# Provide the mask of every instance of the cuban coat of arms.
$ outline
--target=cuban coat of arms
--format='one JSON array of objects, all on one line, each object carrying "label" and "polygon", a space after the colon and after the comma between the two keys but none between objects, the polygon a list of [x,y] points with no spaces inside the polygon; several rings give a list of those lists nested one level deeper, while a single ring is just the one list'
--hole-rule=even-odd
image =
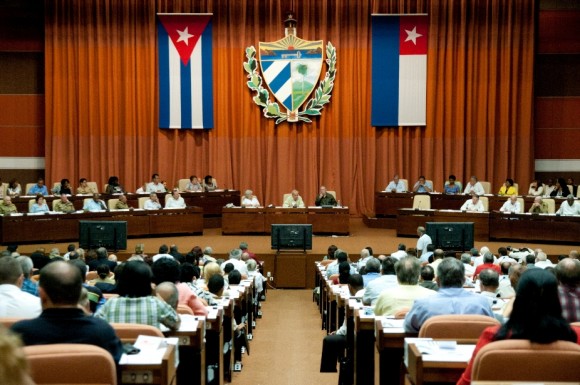
[{"label": "cuban coat of arms", "polygon": [[[321,110],[330,100],[336,73],[336,50],[329,41],[326,47],[326,61],[324,57],[324,46],[322,40],[314,41],[309,41],[298,38],[295,34],[295,21],[290,14],[286,22],[286,37],[274,42],[259,42],[258,60],[256,60],[256,50],[253,46],[245,48],[247,61],[243,63],[248,79],[247,86],[257,94],[252,98],[256,104],[263,108],[264,117],[276,119],[276,124],[286,121],[291,122],[301,121],[310,123],[312,120],[307,116],[319,116]],[[323,80],[319,82],[320,75],[325,61],[328,68]],[[274,97],[276,101],[270,101],[270,91]]]}]

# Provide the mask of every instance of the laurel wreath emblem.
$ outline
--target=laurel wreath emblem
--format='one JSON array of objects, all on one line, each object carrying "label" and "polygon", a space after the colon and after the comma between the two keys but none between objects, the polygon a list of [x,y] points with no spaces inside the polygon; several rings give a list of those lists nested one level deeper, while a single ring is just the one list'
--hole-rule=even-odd
[{"label": "laurel wreath emblem", "polygon": [[[269,91],[262,86],[263,80],[260,74],[257,70],[258,64],[256,58],[256,50],[254,46],[246,47],[246,54],[247,60],[243,65],[248,77],[247,86],[256,93],[252,100],[259,106],[263,108],[263,113],[266,118],[275,118],[277,124],[288,120],[288,114],[281,111],[278,103],[270,101]],[[324,78],[319,84],[315,92],[313,97],[308,100],[304,109],[298,113],[298,120],[310,123],[313,121],[306,116],[320,116],[322,109],[330,100],[336,74],[336,49],[329,41],[326,46],[326,57],[327,71]]]}]

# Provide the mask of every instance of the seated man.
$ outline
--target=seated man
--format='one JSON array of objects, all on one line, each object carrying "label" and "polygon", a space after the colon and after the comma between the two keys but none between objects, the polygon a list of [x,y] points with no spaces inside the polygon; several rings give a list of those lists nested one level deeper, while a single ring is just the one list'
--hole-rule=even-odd
[{"label": "seated man", "polygon": [[105,210],[107,210],[107,207],[103,200],[100,199],[100,194],[96,193],[93,194],[93,199],[89,200],[87,200],[83,208],[84,211],[95,212]]},{"label": "seated man", "polygon": [[[347,334],[346,317],[342,326],[335,332],[331,333],[323,339],[323,347],[322,352],[320,372],[336,372],[336,366],[337,360],[344,356],[344,351],[347,341],[346,332]],[[351,274],[348,279],[348,287],[350,295],[359,298],[363,295],[364,289],[362,276],[358,274]]]},{"label": "seated man", "polygon": [[41,303],[38,297],[21,290],[24,279],[22,267],[18,260],[10,256],[0,257],[0,317],[27,318],[37,317],[41,312]]},{"label": "seated man", "polygon": [[78,305],[84,279],[76,267],[63,261],[58,261],[49,264],[40,271],[39,292],[43,311],[38,318],[16,322],[11,328],[15,332],[20,335],[25,345],[39,345],[61,343],[78,343],[96,345],[108,351],[112,356],[115,362],[119,362],[123,351],[122,345],[114,330],[106,321],[85,315],[83,311]]},{"label": "seated man", "polygon": [[36,184],[31,187],[27,192],[27,195],[36,195],[40,194],[45,196],[49,194],[47,188],[44,183],[44,179],[43,178],[39,178]]},{"label": "seated man", "polygon": [[334,196],[333,195],[328,193],[325,186],[321,186],[320,189],[319,194],[316,199],[315,202],[315,206],[336,206],[337,202]]},{"label": "seated man", "polygon": [[406,188],[404,183],[399,180],[399,175],[394,175],[393,180],[389,182],[389,183],[385,189],[386,192],[393,192],[400,193],[405,192]]},{"label": "seated man", "polygon": [[420,263],[415,257],[406,257],[395,264],[398,286],[387,289],[382,291],[377,300],[374,311],[375,315],[392,316],[398,312],[410,308],[416,299],[430,296],[435,294],[436,292],[418,285],[420,270]]},{"label": "seated man", "polygon": [[450,175],[447,182],[445,184],[444,189],[444,193],[447,194],[458,194],[461,192],[461,188],[460,184],[456,182],[456,176],[454,175]]},{"label": "seated man", "polygon": [[74,212],[75,208],[72,202],[68,199],[68,195],[64,193],[60,195],[60,202],[57,202],[54,207],[56,212],[62,212],[67,213]]},{"label": "seated man", "polygon": [[431,183],[426,181],[425,176],[420,176],[418,181],[414,184],[413,191],[419,193],[428,193],[433,191],[433,187]]},{"label": "seated man", "polygon": [[133,207],[129,206],[126,195],[122,194],[120,196],[119,194],[118,200],[115,205],[115,209],[117,210],[121,210],[132,209],[132,208]]},{"label": "seated man", "polygon": [[[499,275],[496,271],[489,269],[485,269],[479,274],[480,280],[480,285],[481,295],[488,300],[489,304],[492,309],[499,310],[503,309],[505,302],[499,299],[500,295],[498,291],[499,283]],[[503,317],[497,316],[498,320],[502,321]]]},{"label": "seated man", "polygon": [[419,285],[425,288],[432,290],[437,291],[438,289],[437,283],[434,281],[435,275],[434,269],[429,265],[426,265],[421,267]]},{"label": "seated man", "polygon": [[473,277],[473,281],[475,281],[478,277],[481,272],[485,269],[490,269],[496,271],[498,274],[502,272],[500,266],[494,263],[494,256],[491,252],[487,251],[483,256],[483,263],[477,266],[474,273]]},{"label": "seated man", "polygon": [[396,259],[399,260],[407,256],[406,247],[406,245],[402,243],[399,243],[396,252],[391,253],[391,257]]},{"label": "seated man", "polygon": [[500,212],[507,213],[520,213],[520,204],[517,200],[517,196],[515,195],[511,195],[508,199],[502,206],[500,209]]},{"label": "seated man", "polygon": [[486,315],[492,317],[494,316],[488,301],[482,296],[469,292],[463,289],[465,278],[464,266],[460,261],[452,257],[447,257],[439,265],[437,269],[437,276],[436,280],[440,290],[434,295],[421,299],[417,299],[414,303],[411,309],[405,318],[404,325],[404,331],[417,333],[426,320],[435,315],[454,314],[477,314]]},{"label": "seated man", "polygon": [[151,269],[147,263],[139,261],[130,261],[125,263],[118,277],[118,285],[117,289],[120,297],[111,298],[96,312],[95,317],[104,319],[109,322],[120,323],[130,323],[147,324],[159,328],[161,323],[171,330],[178,330],[181,323],[181,319],[174,309],[169,305],[157,297],[152,295],[152,273]]},{"label": "seated man", "polygon": [[545,214],[548,213],[548,205],[544,202],[543,201],[541,196],[535,196],[534,201],[529,210],[529,213],[541,214]]},{"label": "seated man", "polygon": [[163,183],[162,183],[158,174],[153,174],[152,177],[152,181],[147,184],[146,187],[146,192],[152,193],[155,192],[155,193],[159,192],[164,193],[167,191]]},{"label": "seated man", "polygon": [[461,211],[474,212],[484,212],[484,207],[481,201],[480,200],[479,195],[475,194],[473,194],[472,199],[468,200],[462,205],[460,209]]},{"label": "seated man", "polygon": [[365,293],[363,297],[363,304],[374,306],[379,296],[383,290],[398,286],[395,268],[395,264],[397,261],[393,258],[387,257],[382,261],[381,270],[381,276],[371,281],[365,289]]},{"label": "seated man", "polygon": [[294,189],[291,194],[285,201],[283,205],[283,207],[288,208],[304,208],[305,206],[304,202],[299,194],[298,190]]},{"label": "seated man", "polygon": [[182,208],[186,208],[186,205],[184,199],[180,194],[178,189],[174,188],[171,195],[167,200],[165,203],[165,209]]},{"label": "seated man", "polygon": [[97,192],[94,188],[89,186],[86,178],[80,178],[79,182],[79,186],[77,189],[77,194],[93,194]]},{"label": "seated man", "polygon": [[145,201],[144,204],[144,209],[147,210],[157,210],[162,209],[162,207],[159,201],[156,193],[150,193],[150,198]]},{"label": "seated man", "polygon": [[485,191],[482,185],[478,180],[476,176],[471,176],[470,181],[466,186],[464,190],[464,194],[475,194],[480,196],[485,194]]},{"label": "seated man", "polygon": [[569,322],[580,322],[580,260],[569,258],[565,258],[556,265],[555,272],[559,282],[558,289],[558,293],[562,307],[562,316]]},{"label": "seated man", "polygon": [[556,213],[557,215],[568,216],[580,215],[580,203],[577,201],[575,201],[574,196],[570,193],[567,197],[566,201],[564,201],[561,205],[559,209]]},{"label": "seated man", "polygon": [[17,213],[17,209],[15,205],[11,202],[11,198],[9,195],[5,195],[2,201],[0,201],[0,215],[4,215],[8,214]]},{"label": "seated man", "polygon": [[260,203],[256,196],[254,195],[252,190],[249,189],[245,191],[245,192],[241,202],[241,206],[244,207],[255,208],[260,207]]},{"label": "seated man", "polygon": [[381,270],[381,262],[373,257],[367,261],[364,267],[365,273],[362,277],[363,277],[363,282],[365,289],[369,283],[381,276],[380,272]]}]

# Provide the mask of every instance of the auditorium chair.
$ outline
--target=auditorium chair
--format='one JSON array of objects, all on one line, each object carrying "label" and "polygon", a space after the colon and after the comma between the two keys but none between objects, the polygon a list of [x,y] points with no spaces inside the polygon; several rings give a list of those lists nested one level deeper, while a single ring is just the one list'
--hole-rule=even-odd
[{"label": "auditorium chair", "polygon": [[87,185],[87,186],[91,188],[94,191],[98,193],[99,191],[97,183],[92,181],[90,183],[88,180]]},{"label": "auditorium chair", "polygon": [[89,281],[94,280],[98,278],[98,274],[97,271],[88,271],[85,277],[85,281]]},{"label": "auditorium chair", "polygon": [[399,183],[400,182],[404,184],[404,191],[407,192],[409,191],[409,187],[408,180],[406,179],[399,179]]},{"label": "auditorium chair", "polygon": [[107,202],[108,209],[111,211],[113,211],[118,210],[115,208],[117,203],[120,200],[116,198],[111,198],[113,199],[109,199]]},{"label": "auditorium chair", "polygon": [[178,182],[178,187],[179,191],[184,192],[186,191],[186,187],[190,180],[188,179],[190,178],[185,178],[187,179],[179,179]]},{"label": "auditorium chair", "polygon": [[514,183],[513,186],[514,187],[516,191],[516,195],[519,195],[519,185],[518,183]]},{"label": "auditorium chair", "polygon": [[145,202],[149,199],[148,195],[147,197],[139,197],[138,200],[138,207],[141,209],[145,208],[144,207]]},{"label": "auditorium chair", "polygon": [[479,198],[482,203],[483,207],[484,207],[484,211],[487,212],[489,211],[489,201],[488,197],[482,196]]},{"label": "auditorium chair", "polygon": [[157,328],[153,326],[149,325],[142,324],[122,323],[110,323],[119,339],[124,343],[134,343],[137,339],[139,335],[143,335],[159,337],[164,337],[163,333]]},{"label": "auditorium chair", "polygon": [[8,183],[2,183],[0,186],[0,193],[1,193],[0,195],[5,196],[7,191],[8,185]]},{"label": "auditorium chair", "polygon": [[29,190],[37,183],[28,183],[25,185],[25,189],[22,194],[23,195],[28,195]]},{"label": "auditorium chair", "polygon": [[54,199],[52,202],[52,211],[56,211],[56,205],[61,202],[61,199]]},{"label": "auditorium chair", "polygon": [[431,209],[431,199],[429,195],[415,195],[413,198],[413,204],[412,208],[414,209],[418,209],[427,210]]},{"label": "auditorium chair", "polygon": [[103,193],[106,193],[108,185],[108,183],[106,183],[105,185],[104,183]]},{"label": "auditorium chair", "polygon": [[547,344],[532,343],[528,340],[509,339],[492,342],[486,345],[479,351],[474,360],[471,376],[471,381],[507,381],[560,382],[580,382],[580,371],[577,366],[580,362],[580,345],[567,341],[558,341]]},{"label": "auditorium chair", "polygon": [[517,198],[517,200],[520,204],[520,209],[519,213],[523,213],[526,212],[525,209],[525,202],[523,198]]},{"label": "auditorium chair", "polygon": [[429,318],[421,327],[419,331],[419,337],[439,338],[450,339],[472,339],[477,340],[485,328],[500,325],[499,321],[492,317],[481,315],[458,315],[440,315]]},{"label": "auditorium chair", "polygon": [[30,214],[33,205],[36,203],[36,199],[30,199],[28,203],[28,211]]},{"label": "auditorium chair", "polygon": [[31,376],[36,384],[70,384],[117,385],[117,379],[116,366],[110,353],[98,346],[82,344],[51,344],[47,345],[41,345],[27,346],[23,348],[29,363]]},{"label": "auditorium chair", "polygon": [[485,194],[491,194],[491,183],[487,181],[480,181],[478,182],[482,185]]},{"label": "auditorium chair", "polygon": [[287,193],[283,194],[282,206],[281,204],[282,207],[288,198],[289,197],[293,194],[290,193]]},{"label": "auditorium chair", "polygon": [[542,201],[545,202],[547,206],[549,215],[550,214],[554,214],[556,210],[555,201],[556,200],[552,199],[547,198]]}]

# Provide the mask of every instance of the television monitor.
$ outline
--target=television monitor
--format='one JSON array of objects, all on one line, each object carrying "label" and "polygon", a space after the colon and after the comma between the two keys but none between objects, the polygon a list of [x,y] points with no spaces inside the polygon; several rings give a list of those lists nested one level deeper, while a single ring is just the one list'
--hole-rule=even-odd
[{"label": "television monitor", "polygon": [[271,249],[275,249],[279,251],[282,249],[301,249],[305,251],[312,249],[312,224],[271,224]]},{"label": "television monitor", "polygon": [[426,233],[431,237],[433,245],[438,249],[460,251],[470,250],[474,245],[474,222],[426,222]]},{"label": "television monitor", "polygon": [[109,250],[125,250],[127,247],[127,221],[87,221],[81,220],[79,223],[79,244],[81,248],[88,249],[101,247],[105,247]]}]

